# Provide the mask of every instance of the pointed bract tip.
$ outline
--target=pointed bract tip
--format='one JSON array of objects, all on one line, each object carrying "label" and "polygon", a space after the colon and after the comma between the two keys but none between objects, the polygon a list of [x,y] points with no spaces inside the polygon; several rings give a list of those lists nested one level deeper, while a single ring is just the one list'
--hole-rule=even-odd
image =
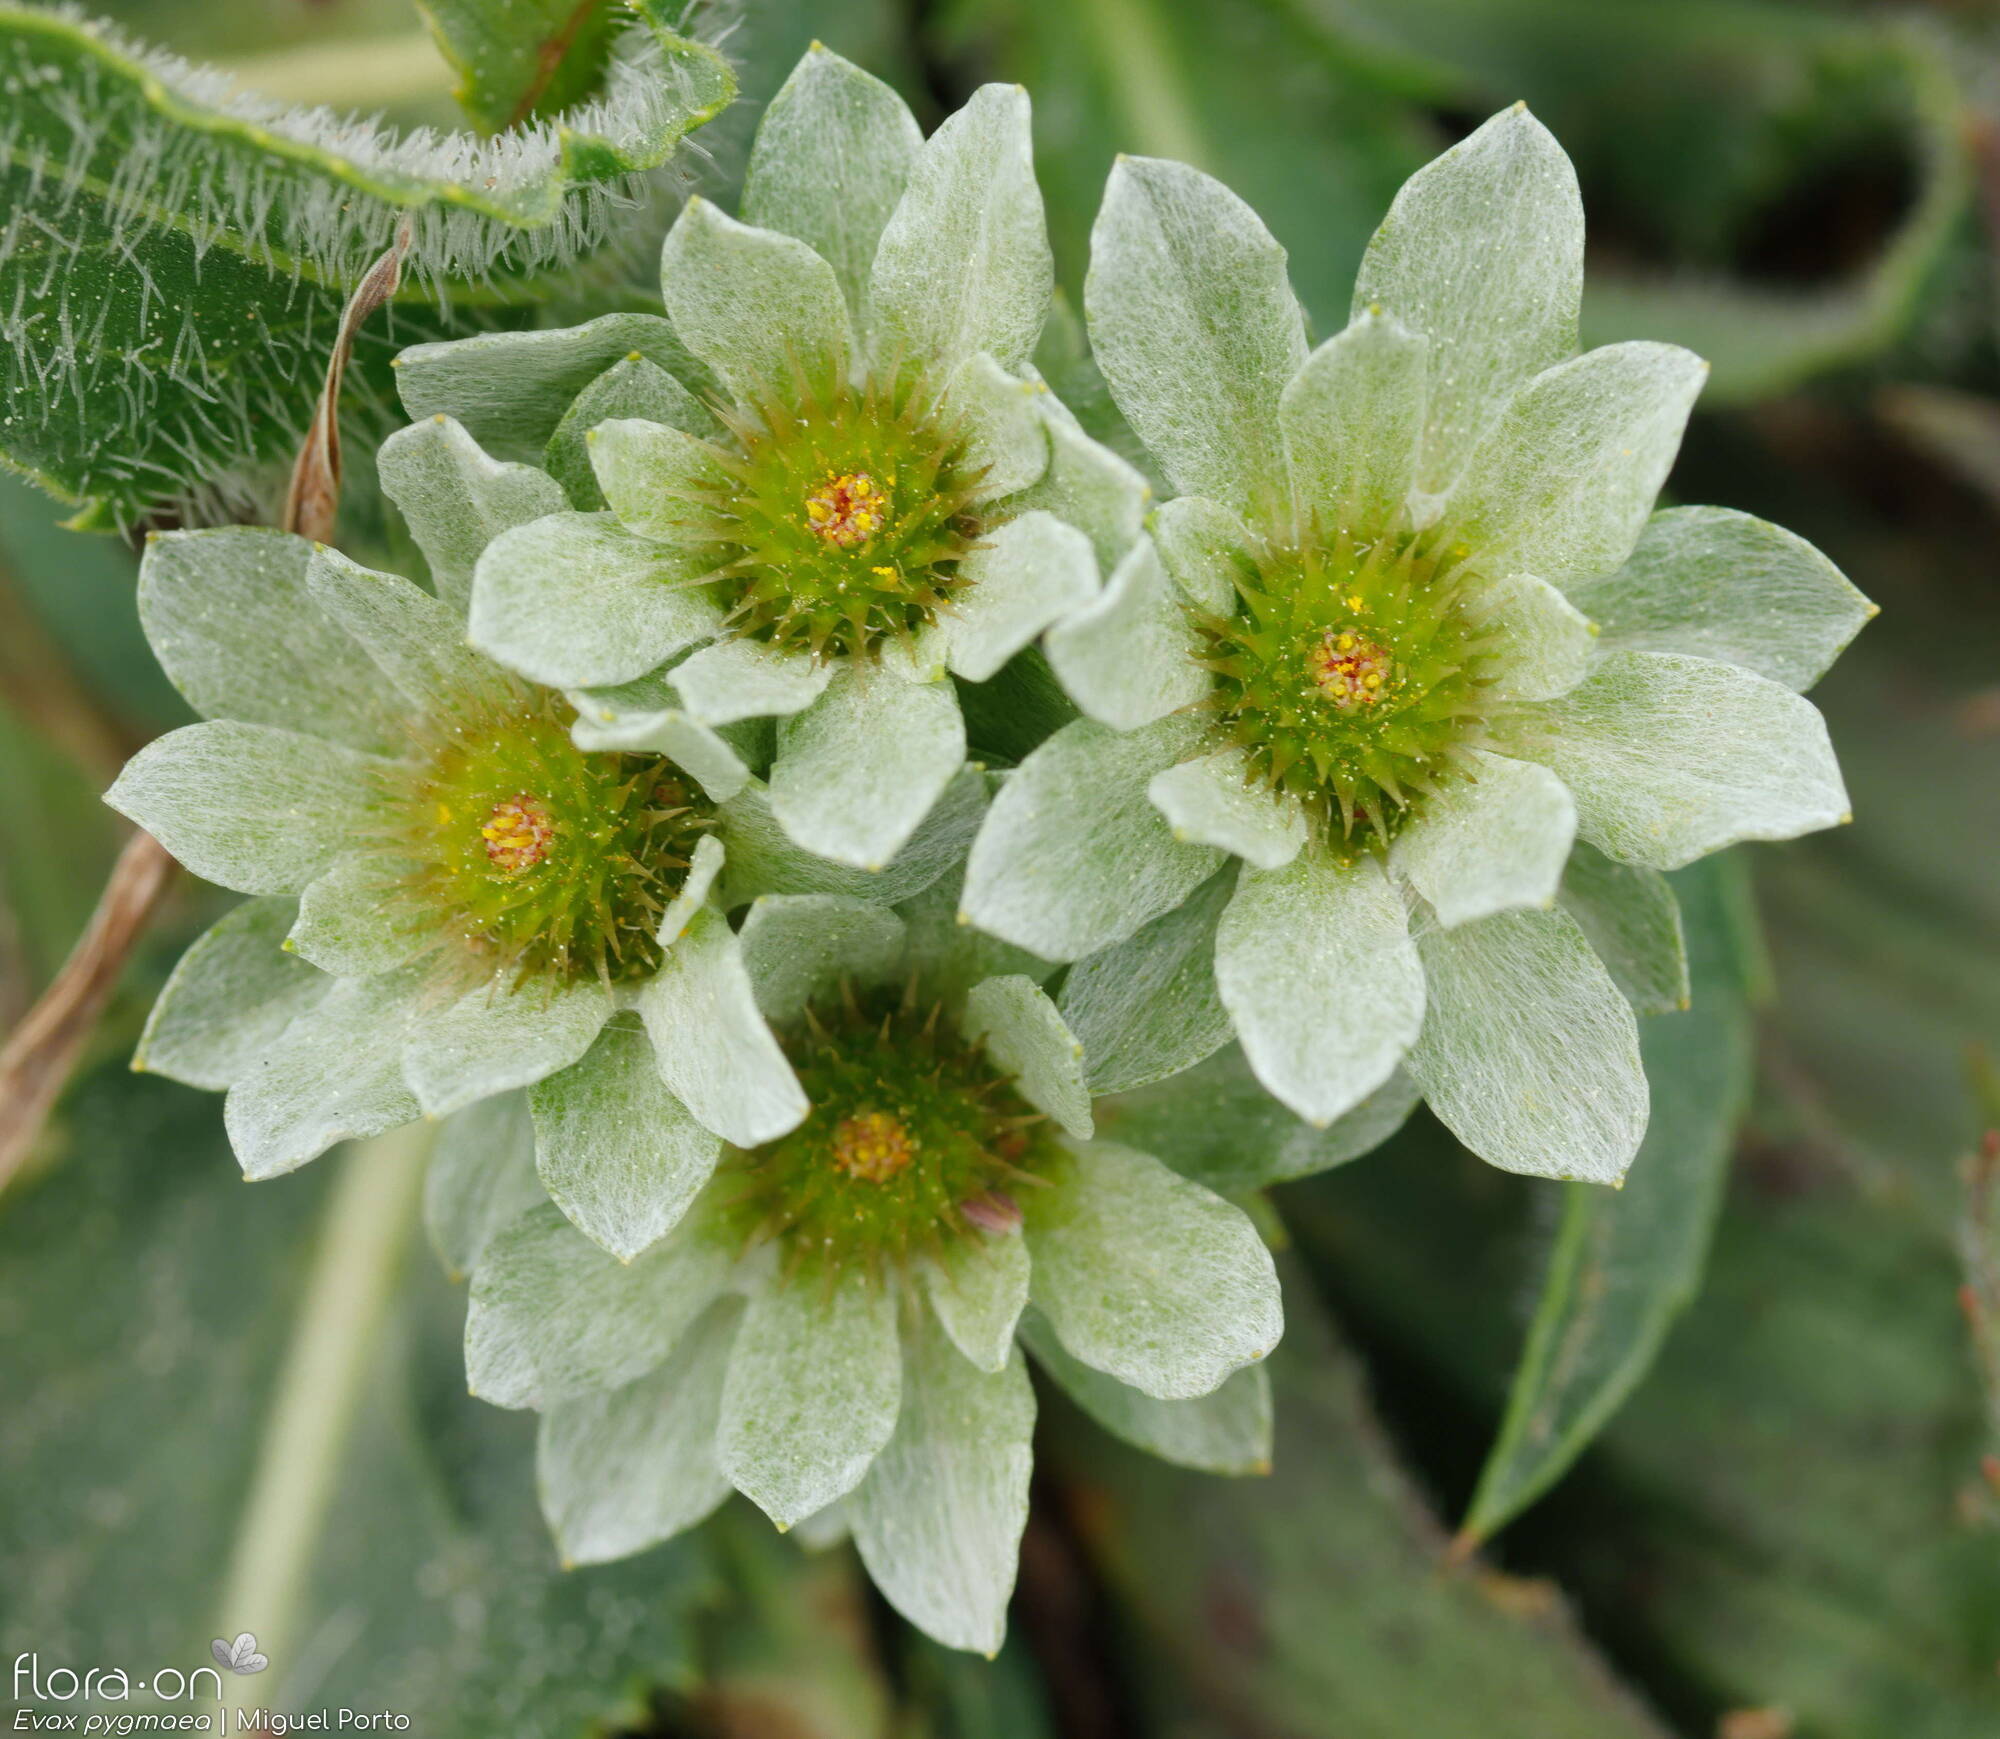
[{"label": "pointed bract tip", "polygon": [[627,352],[625,359],[628,362],[636,362],[644,360],[643,353],[636,349]]},{"label": "pointed bract tip", "polygon": [[973,921],[968,911],[961,907],[956,914],[956,922],[959,926],[970,927]]},{"label": "pointed bract tip", "polygon": [[1253,1463],[1250,1470],[1253,1476],[1265,1477],[1270,1475],[1273,1470],[1273,1462],[1268,1458],[1261,1458]]},{"label": "pointed bract tip", "polygon": [[779,1534],[785,1534],[790,1532],[790,1524],[782,1521],[774,1521],[774,1527]]},{"label": "pointed bract tip", "polygon": [[819,39],[815,38],[809,43],[807,54],[821,54],[831,52],[825,43]]}]

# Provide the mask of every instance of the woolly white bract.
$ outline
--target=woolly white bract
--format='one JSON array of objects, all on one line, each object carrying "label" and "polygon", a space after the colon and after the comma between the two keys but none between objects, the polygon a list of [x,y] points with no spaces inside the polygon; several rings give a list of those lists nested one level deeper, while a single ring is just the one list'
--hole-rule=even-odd
[{"label": "woolly white bract", "polygon": [[[840,863],[873,871],[899,851],[964,765],[966,738],[952,677],[983,682],[1050,625],[1098,597],[1100,565],[1117,562],[1137,539],[1147,489],[1132,468],[1084,436],[1028,369],[1052,291],[1043,209],[1032,171],[1027,98],[1017,87],[986,87],[925,142],[900,97],[825,49],[812,50],[771,104],[756,138],[739,222],[697,199],[668,236],[661,270],[667,321],[619,317],[584,328],[417,348],[402,359],[404,401],[416,415],[447,411],[481,437],[544,441],[573,507],[500,535],[478,559],[469,614],[472,643],[532,679],[577,692],[596,746],[639,747],[682,720],[708,729],[755,718],[776,720],[769,800],[778,822],[799,845]],[[629,341],[622,361],[602,341],[613,331]]]},{"label": "woolly white bract", "polygon": [[[107,797],[199,875],[256,897],[226,917],[184,957],[152,1013],[136,1065],[227,1094],[226,1125],[246,1175],[260,1179],[295,1169],[335,1142],[441,1114],[569,1070],[624,1010],[663,1035],[651,1142],[696,1172],[729,1139],[752,1143],[782,1131],[806,1112],[796,1082],[759,1021],[722,909],[766,889],[916,891],[960,857],[984,796],[974,774],[882,875],[865,879],[799,852],[771,822],[765,789],[724,735],[687,721],[666,732],[676,749],[592,752],[570,741],[571,708],[468,650],[453,581],[496,529],[549,511],[563,496],[546,472],[491,460],[455,425],[431,421],[392,438],[381,454],[381,474],[433,561],[443,598],[282,533],[240,527],[150,539],[140,581],[141,616],[165,670],[208,721],[167,734],[133,758]],[[661,1198],[633,1205],[565,1190],[558,1176],[550,1189],[594,1238],[626,1256],[666,1230],[679,1207]]]},{"label": "woolly white bract", "polygon": [[[539,1479],[544,1507],[567,1560],[590,1563],[633,1553],[697,1523],[735,1489],[816,1544],[850,1531],[873,1578],[903,1615],[948,1645],[998,1650],[1028,1501],[1035,1405],[1018,1340],[1105,1427],[1171,1460],[1217,1472],[1261,1471],[1270,1453],[1270,1396],[1262,1361],[1282,1331],[1272,1257],[1241,1210],[1134,1147],[1097,1137],[1077,1043],[1034,977],[1049,970],[954,924],[955,877],[900,908],[829,896],[761,898],[743,923],[739,945],[758,1007],[795,1058],[814,1104],[808,1119],[780,1140],[728,1156],[670,1233],[625,1265],[608,1258],[544,1204],[480,1235],[465,1346],[472,1390],[499,1405],[540,1408]],[[455,1171],[475,1200],[438,1199],[434,1217],[455,1228],[486,1217],[497,1164],[525,1173],[530,1138],[546,1178],[553,1146],[576,1176],[628,1193],[652,1186],[680,1195],[642,1131],[660,1089],[638,1034],[611,1027],[582,1066],[531,1094],[533,1137],[518,1125],[512,1152],[485,1133],[483,1166]],[[571,1126],[579,1103],[616,1100],[639,1113],[592,1136]]]},{"label": "woolly white bract", "polygon": [[1686,996],[1677,914],[1662,872],[1739,840],[1786,838],[1843,820],[1848,805],[1819,714],[1800,697],[1872,610],[1821,555],[1777,527],[1716,509],[1652,512],[1705,366],[1674,346],[1634,343],[1575,354],[1584,227],[1572,168],[1550,134],[1520,107],[1499,115],[1408,182],[1366,252],[1348,329],[1310,353],[1280,247],[1236,196],[1190,167],[1135,158],[1116,166],[1095,228],[1087,304],[1093,346],[1119,406],[1180,491],[1096,604],[1050,633],[1049,658],[1084,715],[1029,756],[994,803],[969,862],[965,913],[992,933],[1113,983],[1148,959],[1213,958],[1174,998],[1137,999],[1104,1029],[1110,1041],[1184,1067],[1236,1034],[1259,1080],[1303,1118],[1326,1124],[1407,1070],[1441,1118],[1476,1152],[1508,1170],[1614,1182],[1639,1146],[1648,1104],[1632,1007],[1672,1006]]}]

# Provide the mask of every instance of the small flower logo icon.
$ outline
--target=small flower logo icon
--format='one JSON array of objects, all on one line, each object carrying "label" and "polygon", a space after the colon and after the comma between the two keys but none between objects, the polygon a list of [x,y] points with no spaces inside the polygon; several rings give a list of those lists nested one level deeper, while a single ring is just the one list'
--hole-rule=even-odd
[{"label": "small flower logo icon", "polygon": [[264,1671],[269,1665],[267,1656],[257,1651],[256,1640],[251,1632],[237,1634],[233,1642],[222,1638],[214,1639],[211,1644],[211,1653],[219,1665],[230,1672],[246,1676]]}]

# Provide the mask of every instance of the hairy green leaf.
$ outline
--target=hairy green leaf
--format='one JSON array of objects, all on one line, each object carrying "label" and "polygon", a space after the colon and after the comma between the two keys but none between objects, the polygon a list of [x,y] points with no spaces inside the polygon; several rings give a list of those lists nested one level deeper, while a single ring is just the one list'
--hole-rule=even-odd
[{"label": "hairy green leaf", "polygon": [[364,332],[355,357],[362,386],[400,343],[532,318],[557,275],[614,255],[633,228],[631,214],[688,132],[717,114],[734,94],[734,77],[715,51],[666,27],[665,0],[636,0],[598,97],[549,122],[484,143],[469,135],[392,137],[373,125],[236,92],[226,77],[144,49],[74,15],[0,3],[0,461],[79,509],[74,524],[94,529],[253,492],[261,471],[288,457],[312,411],[324,358],[347,294],[407,219],[413,236],[398,297]]}]

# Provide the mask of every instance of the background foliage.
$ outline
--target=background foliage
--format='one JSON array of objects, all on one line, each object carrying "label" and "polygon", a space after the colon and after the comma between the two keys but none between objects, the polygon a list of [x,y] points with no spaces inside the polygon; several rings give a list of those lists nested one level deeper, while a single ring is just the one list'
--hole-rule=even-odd
[{"label": "background foliage", "polygon": [[[2000,26],[1983,5],[1865,7],[1792,0],[945,0],[749,0],[722,24],[748,100],[702,131],[690,171],[728,199],[758,102],[815,36],[894,81],[931,120],[988,77],[1030,85],[1062,281],[1074,292],[1103,175],[1119,149],[1184,157],[1223,177],[1269,217],[1322,334],[1339,326],[1360,247],[1401,178],[1494,108],[1527,98],[1577,159],[1593,232],[1587,336],[1678,338],[1717,364],[1672,491],[1770,516],[1818,542],[1885,610],[1820,691],[1856,799],[1854,827],[1683,874],[1696,1006],[1648,1023],[1655,1129],[1624,1193],[1533,1183],[1480,1166],[1423,1117],[1382,1151],[1275,1197],[1289,1265],[1276,1469],[1267,1480],[1207,1480],[1130,1454],[1047,1394],[1041,1478],[1008,1648],[991,1664],[938,1651],[890,1619],[844,1554],[804,1556],[737,1505],[694,1538],[617,1567],[561,1572],[534,1513],[524,1423],[466,1398],[455,1346],[461,1301],[417,1239],[381,1253],[394,1279],[376,1367],[340,1437],[326,1519],[292,1587],[288,1696],[412,1711],[421,1731],[1041,1739],[1054,1735],[1972,1739],[2000,1732],[2000,1498],[1980,1464],[1999,1444],[1957,1292],[1994,1255],[1960,1176],[1984,1121],[1967,1047],[2000,1042],[2000,391],[1993,225],[2000,208]],[[334,1164],[255,1190],[237,1183],[213,1100],[123,1070],[147,999],[208,903],[186,887],[128,982],[27,1178],[0,1203],[0,1658],[111,1662],[202,1657],[208,1611],[242,1541],[257,1450],[294,1322],[351,1180]],[[58,530],[47,498],[0,478],[0,1023],[15,1019],[77,936],[119,836],[94,796],[128,748],[181,717],[137,635],[127,545]],[[245,81],[284,99],[389,109],[398,122],[490,125],[559,112],[601,87],[611,47],[600,18],[548,47],[570,7],[389,0],[120,0],[101,9],[175,51],[234,58]],[[494,299],[411,309],[424,331],[563,314],[506,285]],[[159,513],[167,498],[75,484],[103,522]],[[588,280],[595,309],[645,294],[615,260]],[[351,500],[351,539],[394,546],[363,481]],[[282,456],[290,435],[259,425],[254,456]],[[0,448],[46,474],[8,424]]]}]

